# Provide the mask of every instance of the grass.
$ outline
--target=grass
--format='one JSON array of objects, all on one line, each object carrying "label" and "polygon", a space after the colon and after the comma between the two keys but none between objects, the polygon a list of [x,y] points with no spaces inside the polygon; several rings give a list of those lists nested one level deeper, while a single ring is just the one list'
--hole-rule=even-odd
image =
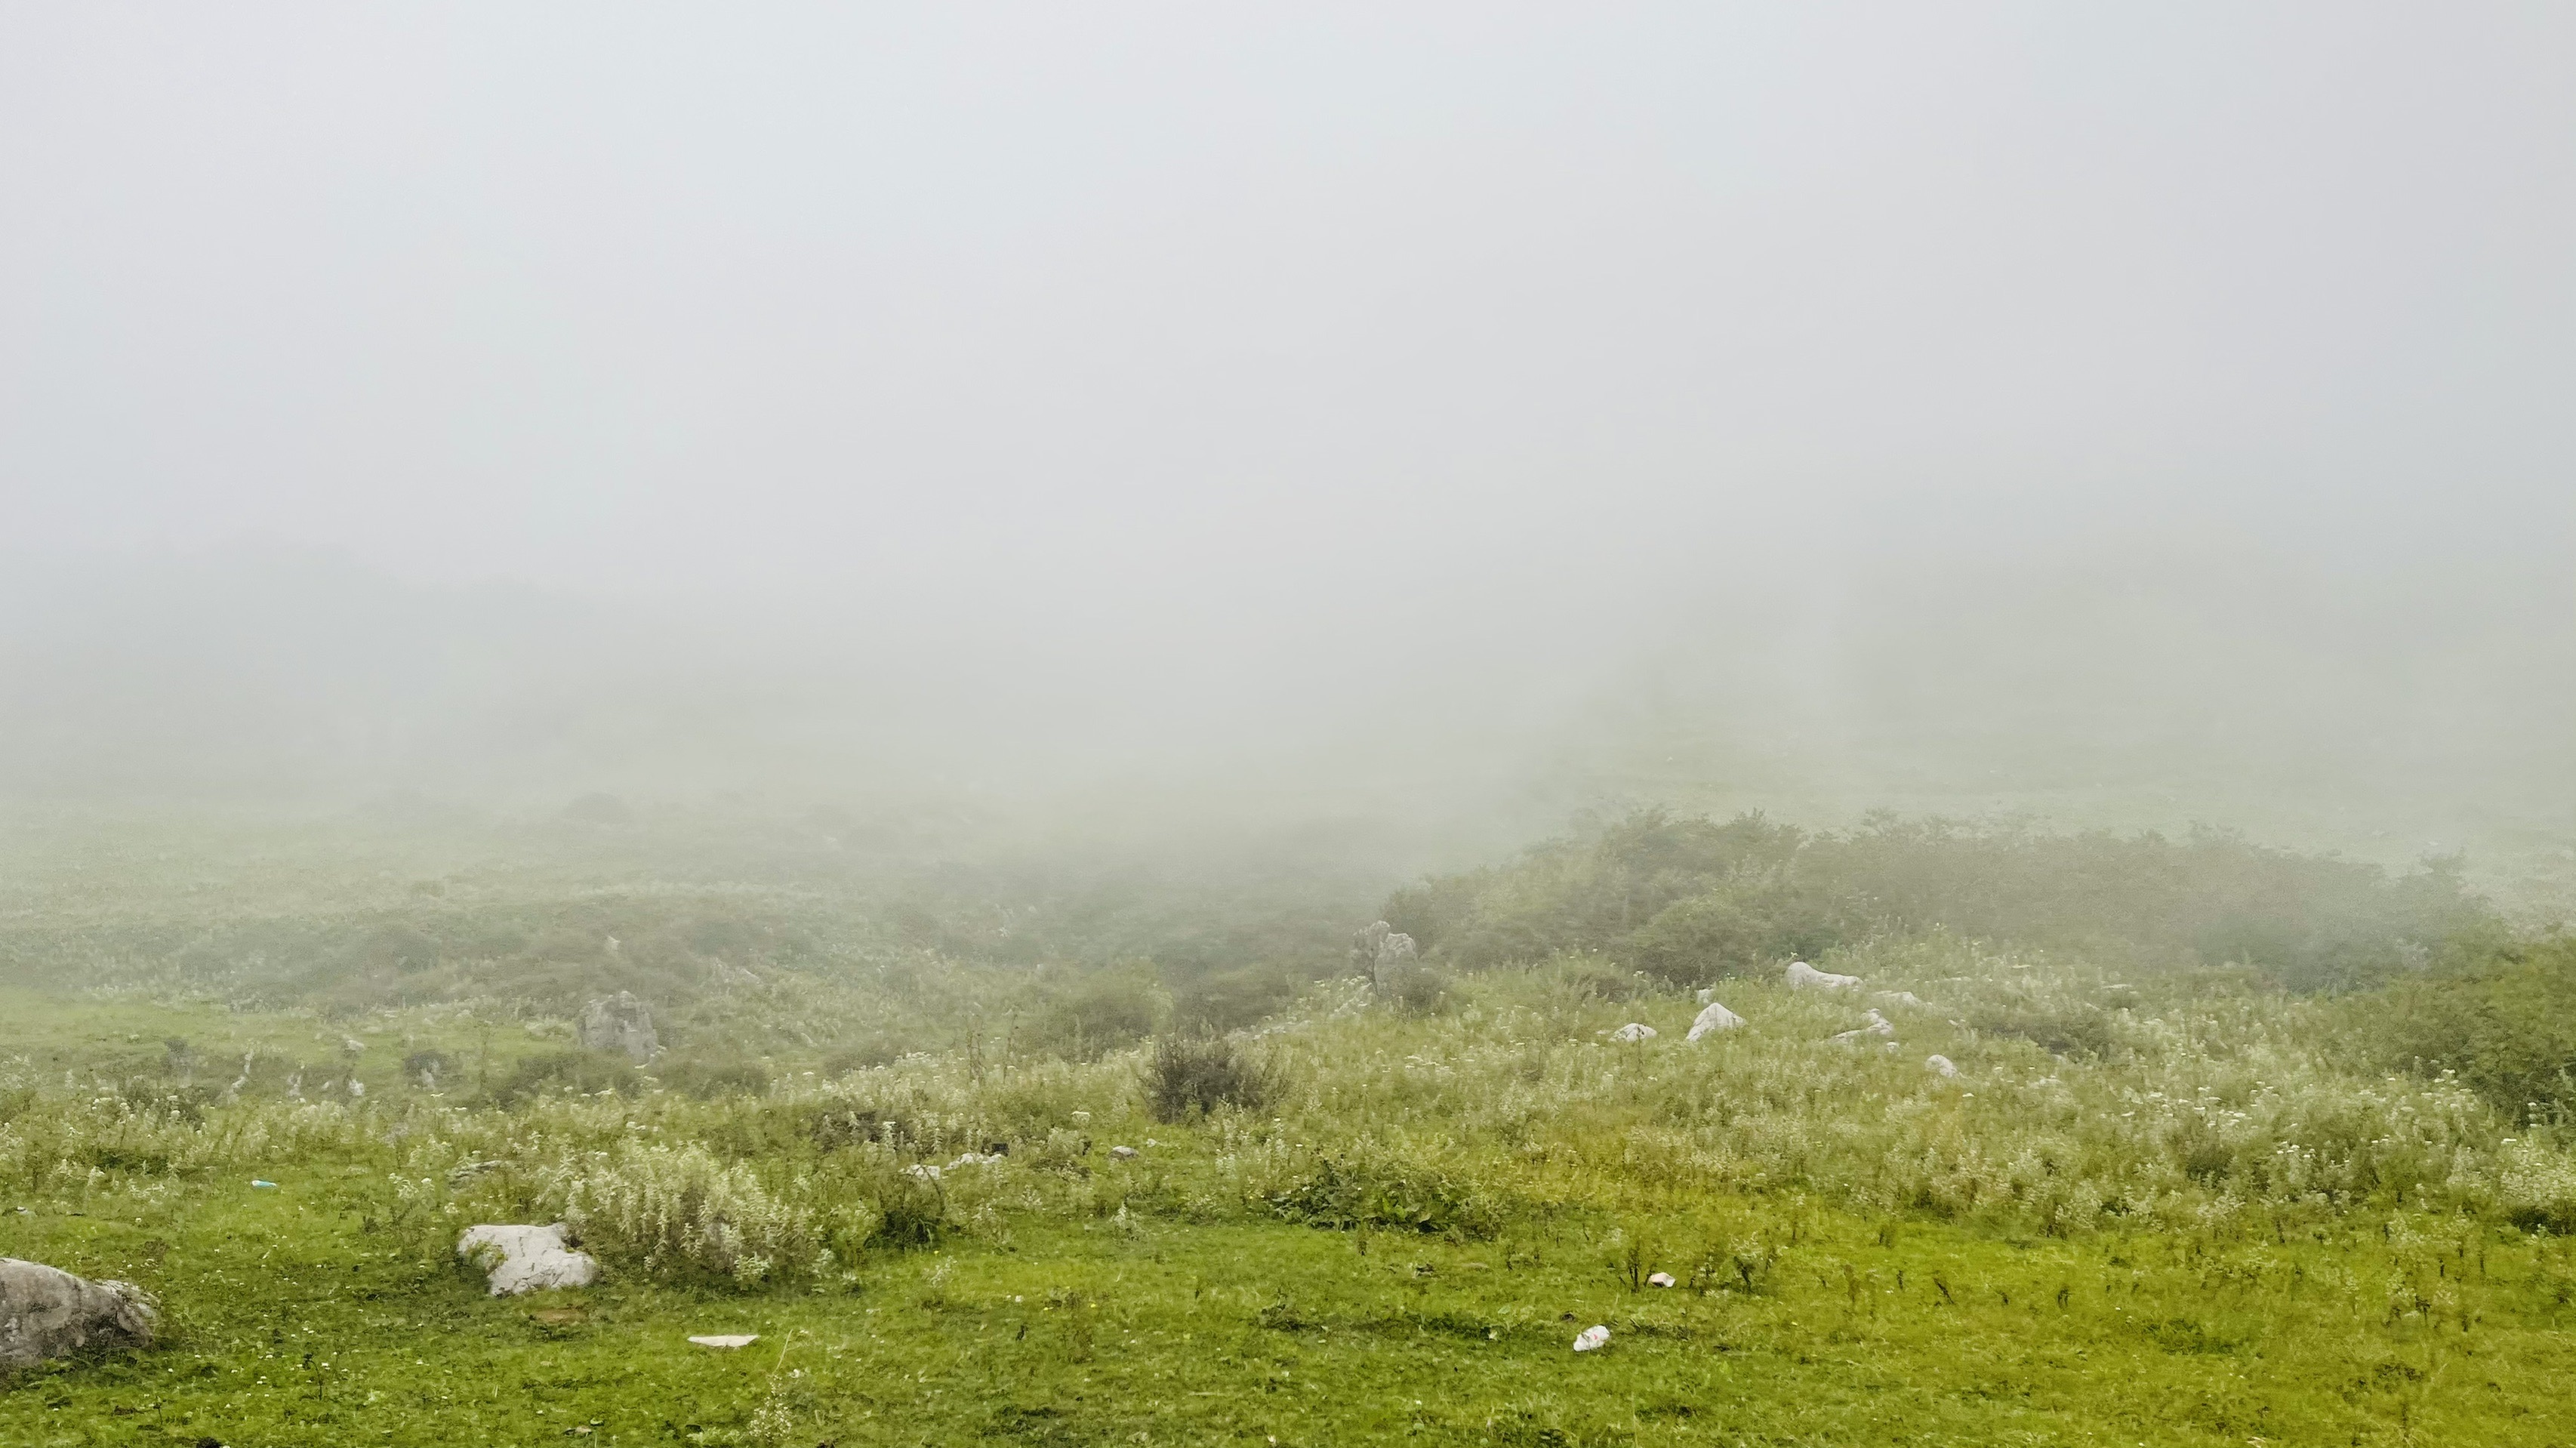
[{"label": "grass", "polygon": [[[1846,940],[1818,962],[1929,1003],[1883,1002],[1901,1049],[1835,1044],[1869,1001],[1790,991],[1769,974],[1717,981],[1746,1028],[1686,1046],[1692,991],[1583,948],[1454,974],[1399,1009],[1351,981],[1309,982],[1257,1031],[1183,1025],[1152,966],[1026,967],[828,927],[847,902],[695,886],[664,897],[580,885],[440,903],[417,919],[459,941],[503,918],[528,942],[440,961],[451,994],[356,996],[328,964],[382,924],[224,888],[196,909],[161,895],[141,932],[93,880],[67,905],[40,891],[0,932],[0,1253],[142,1283],[163,1305],[163,1343],[25,1372],[0,1389],[0,1444],[694,1444],[747,1448],[974,1443],[2573,1445],[2576,1164],[2555,1121],[2509,1109],[2438,1069],[2390,1075],[2359,1023],[2389,996],[2299,997],[2257,971],[1899,930]],[[626,944],[582,967],[609,979],[638,960],[690,986],[664,1018],[678,1051],[620,1091],[504,1090],[569,1035],[556,994],[508,995],[517,962],[574,963],[605,918]],[[472,1222],[569,1220],[606,1267],[596,1288],[495,1301],[452,1249]],[[115,967],[67,989],[60,941]],[[402,1069],[429,1050],[455,1065],[433,1090]],[[739,1353],[691,1347],[690,1334],[760,1333]],[[2564,972],[2563,955],[2540,951],[2508,983]],[[1616,920],[1587,896],[1548,918]],[[1640,1046],[1605,1038],[1629,1020],[1662,1033]],[[1577,1356],[1575,1333],[1599,1322],[1612,1345]]]},{"label": "grass", "polygon": [[[615,1283],[591,1291],[496,1301],[440,1257],[389,1251],[327,1173],[270,1193],[226,1185],[167,1218],[21,1217],[15,1245],[90,1271],[148,1261],[175,1331],[161,1351],[29,1376],[0,1400],[0,1436],[13,1443],[451,1444],[580,1438],[603,1443],[873,1444],[1166,1442],[1745,1443],[2566,1443],[2561,1386],[2576,1362],[2561,1245],[2483,1234],[2454,1239],[2443,1309],[2390,1315],[2381,1299],[2391,1253],[2371,1232],[2277,1241],[2025,1241],[1925,1223],[1888,1224],[1809,1206],[1756,1290],[1632,1290],[1621,1274],[1623,1227],[1578,1217],[1477,1242],[1268,1225],[1196,1225],[1123,1219],[1025,1227],[951,1250],[888,1255],[831,1293],[745,1294]],[[684,1341],[700,1332],[760,1332],[753,1349],[712,1353]],[[1614,1329],[1608,1351],[1576,1357],[1569,1341],[1593,1321]],[[1646,1229],[1678,1244],[1702,1224],[1658,1217]],[[1680,1245],[1643,1259],[1689,1270]]]}]

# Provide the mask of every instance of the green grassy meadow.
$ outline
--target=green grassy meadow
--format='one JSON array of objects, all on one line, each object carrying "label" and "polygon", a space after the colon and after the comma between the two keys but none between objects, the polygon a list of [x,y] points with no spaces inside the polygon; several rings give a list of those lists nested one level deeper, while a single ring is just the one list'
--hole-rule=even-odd
[{"label": "green grassy meadow", "polygon": [[[1644,816],[1487,870],[1406,885],[1383,908],[1422,934],[1419,975],[1371,984],[1344,957],[1348,905],[1311,877],[1217,901],[1165,882],[988,876],[822,882],[721,862],[679,881],[590,864],[520,877],[395,869],[351,909],[306,877],[284,894],[17,890],[0,993],[0,1253],[142,1284],[162,1305],[161,1343],[28,1370],[0,1389],[0,1442],[34,1445],[1264,1443],[1653,1444],[2576,1444],[2576,1170],[2548,1084],[2576,1050],[2547,1033],[2570,978],[2562,939],[2512,927],[2447,875],[2388,876],[2212,839],[2174,845],[1898,830],[1828,839]],[[471,1223],[561,1220],[604,1265],[596,1287],[496,1300],[453,1247]],[[667,1049],[640,1069],[572,1046],[571,1005],[617,987],[651,998]],[[1865,979],[1862,997],[1786,989],[1775,965],[1792,952]],[[1704,990],[1749,1024],[1686,1044]],[[739,1352],[690,1345],[707,1333],[759,1334]]]}]

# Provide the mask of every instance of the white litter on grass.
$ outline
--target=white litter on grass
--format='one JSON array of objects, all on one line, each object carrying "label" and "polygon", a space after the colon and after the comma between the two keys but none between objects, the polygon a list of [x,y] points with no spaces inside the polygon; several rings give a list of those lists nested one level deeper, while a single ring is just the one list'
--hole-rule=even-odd
[{"label": "white litter on grass", "polygon": [[1610,1337],[1610,1330],[1604,1325],[1595,1325],[1582,1331],[1574,1341],[1573,1350],[1577,1352],[1586,1352],[1595,1350],[1606,1346]]},{"label": "white litter on grass", "polygon": [[937,1182],[941,1177],[943,1169],[934,1165],[918,1163],[904,1168],[904,1174],[914,1179],[925,1182]]},{"label": "white litter on grass", "polygon": [[1745,1025],[1745,1020],[1722,1004],[1710,999],[1695,1019],[1686,1036],[1686,1043],[1694,1043],[1716,1031],[1737,1029]]},{"label": "white litter on grass", "polygon": [[1927,1057],[1925,1062],[1927,1069],[1944,1078],[1956,1078],[1960,1073],[1958,1068],[1946,1055],[1934,1054]]},{"label": "white litter on grass", "polygon": [[1655,1038],[1659,1033],[1652,1027],[1641,1023],[1631,1022],[1609,1033],[1610,1039],[1616,1042],[1627,1043],[1636,1043]]},{"label": "white litter on grass", "polygon": [[686,1339],[692,1344],[708,1348],[726,1350],[742,1348],[758,1340],[759,1334],[724,1334],[720,1335],[694,1335]]},{"label": "white litter on grass", "polygon": [[1804,961],[1794,961],[1786,968],[1785,981],[1791,989],[1857,990],[1862,984],[1860,977],[1820,971]]},{"label": "white litter on grass", "polygon": [[1676,1286],[1676,1280],[1671,1274],[1663,1272],[1656,1272],[1648,1277],[1647,1282],[1649,1286],[1660,1288],[1670,1288]]}]

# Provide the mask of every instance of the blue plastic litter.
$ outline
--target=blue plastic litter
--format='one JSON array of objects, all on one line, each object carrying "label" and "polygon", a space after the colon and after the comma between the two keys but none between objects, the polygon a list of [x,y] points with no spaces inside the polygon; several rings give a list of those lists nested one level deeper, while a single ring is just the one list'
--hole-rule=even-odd
[{"label": "blue plastic litter", "polygon": [[254,1189],[273,1189],[277,1187],[276,1183],[266,1180],[254,1179],[251,1184]]}]

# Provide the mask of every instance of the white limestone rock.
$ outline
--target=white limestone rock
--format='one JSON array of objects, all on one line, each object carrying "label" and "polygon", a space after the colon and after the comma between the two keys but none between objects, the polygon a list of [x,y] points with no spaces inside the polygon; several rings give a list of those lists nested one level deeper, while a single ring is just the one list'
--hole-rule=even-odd
[{"label": "white limestone rock", "polygon": [[1877,1009],[1872,1008],[1866,1011],[1864,1026],[1836,1034],[1832,1039],[1836,1041],[1851,1044],[1864,1044],[1871,1038],[1893,1038],[1896,1029]]},{"label": "white limestone rock", "polygon": [[1820,971],[1804,961],[1794,961],[1786,968],[1785,977],[1786,984],[1793,989],[1858,990],[1862,983],[1860,977]]},{"label": "white limestone rock", "polygon": [[1744,1019],[1713,999],[1709,999],[1695,1019],[1686,1036],[1686,1043],[1695,1043],[1714,1032],[1737,1029],[1745,1025]]},{"label": "white limestone rock", "polygon": [[1655,1038],[1659,1033],[1652,1027],[1641,1023],[1631,1022],[1609,1033],[1610,1039],[1615,1042],[1626,1043],[1638,1043]]},{"label": "white limestone rock", "polygon": [[1953,1079],[1959,1076],[1960,1070],[1946,1055],[1932,1054],[1926,1058],[1925,1067],[1935,1074],[1945,1079]]},{"label": "white limestone rock", "polygon": [[1369,977],[1374,987],[1382,991],[1390,988],[1394,978],[1419,961],[1418,945],[1409,934],[1393,931],[1389,923],[1383,920],[1374,922],[1355,934],[1351,955],[1354,970]]},{"label": "white limestone rock", "polygon": [[590,1286],[598,1278],[597,1260],[567,1246],[564,1225],[484,1225],[471,1226],[459,1240],[458,1256],[487,1270],[491,1296],[516,1295],[533,1291]]},{"label": "white limestone rock", "polygon": [[92,1281],[37,1262],[0,1257],[0,1371],[19,1369],[91,1348],[148,1347],[157,1333],[157,1311],[150,1297],[132,1284],[116,1280]]},{"label": "white limestone rock", "polygon": [[577,1042],[586,1049],[622,1052],[638,1062],[648,1061],[660,1050],[650,1008],[630,992],[622,990],[611,996],[592,1000],[583,1007],[577,1022]]}]

